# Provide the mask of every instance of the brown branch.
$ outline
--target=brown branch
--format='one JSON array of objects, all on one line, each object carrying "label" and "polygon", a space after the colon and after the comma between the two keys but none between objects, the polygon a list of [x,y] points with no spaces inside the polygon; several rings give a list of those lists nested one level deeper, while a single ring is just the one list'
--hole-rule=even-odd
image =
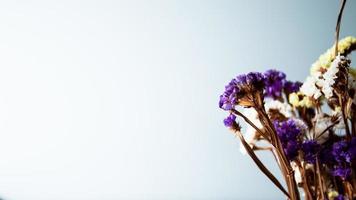
[{"label": "brown branch", "polygon": [[346,0],[341,0],[341,4],[337,20],[336,28],[335,39],[335,56],[337,56],[338,52],[338,48],[339,34],[341,25],[341,21],[343,12],[346,2]]},{"label": "brown branch", "polygon": [[240,112],[234,109],[232,109],[231,112],[243,118],[245,122],[246,122],[252,127],[260,134],[268,141],[271,139],[266,135],[266,133],[261,130],[252,122],[244,115]]},{"label": "brown branch", "polygon": [[265,166],[256,155],[249,145],[245,140],[241,132],[237,130],[237,131],[234,132],[237,134],[241,141],[247,152],[253,160],[258,167],[280,190],[289,198],[290,198],[290,196],[287,191],[286,191],[278,180]]},{"label": "brown branch", "polygon": [[324,129],[325,130],[321,132],[318,136],[314,138],[316,140],[324,134],[329,130],[334,127],[338,122],[339,124],[339,121],[337,121],[335,122],[327,127],[328,128]]},{"label": "brown branch", "polygon": [[326,199],[325,196],[325,190],[324,185],[321,174],[320,164],[318,158],[316,158],[316,166],[318,179],[318,183],[320,187],[319,186],[321,197],[322,199]]},{"label": "brown branch", "polygon": [[351,135],[348,122],[345,111],[345,106],[342,95],[340,94],[338,94],[339,104],[340,104],[342,117],[345,127],[346,134],[348,139],[351,139]]}]

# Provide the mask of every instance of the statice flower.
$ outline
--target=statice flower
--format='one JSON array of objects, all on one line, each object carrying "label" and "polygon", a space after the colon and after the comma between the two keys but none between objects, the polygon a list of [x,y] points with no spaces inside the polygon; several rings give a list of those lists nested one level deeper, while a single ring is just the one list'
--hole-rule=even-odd
[{"label": "statice flower", "polygon": [[351,168],[345,167],[336,167],[333,171],[332,173],[334,177],[335,176],[342,178],[344,180],[350,177],[351,173]]},{"label": "statice flower", "polygon": [[339,195],[332,200],[346,200],[348,199],[344,197],[346,196],[339,194],[341,195]]},{"label": "statice flower", "polygon": [[265,85],[264,86],[265,79],[264,75],[258,72],[251,72],[246,75],[246,77],[247,85],[254,90],[261,90],[263,89]]},{"label": "statice flower", "polygon": [[298,152],[300,148],[300,146],[298,142],[293,140],[287,142],[282,144],[284,148],[284,151],[286,155],[289,160],[293,160],[298,156]]},{"label": "statice flower", "polygon": [[223,121],[225,126],[231,128],[233,128],[236,123],[236,116],[232,114],[230,114],[227,118],[223,119],[225,120]]},{"label": "statice flower", "polygon": [[352,154],[349,151],[350,144],[346,141],[340,141],[333,144],[332,153],[335,159],[338,163],[350,163],[352,158]]},{"label": "statice flower", "polygon": [[292,161],[291,164],[291,166],[294,172],[295,179],[297,183],[298,184],[302,183],[302,176],[300,170],[298,166],[295,162]]},{"label": "statice flower", "polygon": [[332,153],[332,146],[329,144],[323,144],[323,145],[319,153],[319,156],[321,163],[329,165],[332,165],[336,163],[336,162]]},{"label": "statice flower", "polygon": [[320,96],[321,98],[322,92],[321,94],[320,87],[321,83],[319,78],[320,74],[316,76],[311,76],[307,77],[305,81],[301,87],[299,91],[308,97],[313,97],[311,98],[318,99]]},{"label": "statice flower", "polygon": [[237,86],[237,81],[236,79],[232,79],[229,84],[225,86],[225,90],[224,93],[220,96],[219,107],[225,110],[229,110],[233,109],[237,102],[237,95],[239,92],[240,91],[238,85]]},{"label": "statice flower", "polygon": [[286,81],[284,85],[284,91],[288,94],[296,92],[298,92],[302,84],[302,83],[298,81],[294,82],[290,81]]},{"label": "statice flower", "polygon": [[290,160],[294,160],[298,154],[298,150],[300,149],[300,138],[302,131],[297,125],[297,124],[293,119],[289,119],[286,121],[281,121],[283,122],[275,121],[274,122],[274,126],[276,130],[278,136],[282,144],[282,146],[285,152],[288,159]]},{"label": "statice flower", "polygon": [[[257,137],[256,130],[254,128],[250,127],[248,127],[245,132],[244,134],[244,138],[248,145],[252,148],[253,148],[253,145],[254,147],[257,141],[257,139],[256,135]],[[240,140],[240,143],[239,148],[240,152],[244,155],[247,155],[247,152],[245,147],[242,143]]]},{"label": "statice flower", "polygon": [[331,64],[331,65],[323,75],[322,78],[322,91],[327,99],[331,98],[333,95],[333,86],[337,77],[337,73],[339,72],[339,64],[344,57],[345,56],[342,56],[338,55]]},{"label": "statice flower", "polygon": [[349,152],[351,156],[352,159],[356,159],[356,137],[353,137],[350,142]]},{"label": "statice flower", "polygon": [[[334,199],[339,200],[354,199],[356,161],[356,68],[350,68],[351,61],[347,56],[356,49],[356,37],[349,37],[338,42],[339,47],[330,49],[314,64],[310,75],[303,83],[287,81],[285,73],[275,70],[269,70],[264,73],[253,72],[235,77],[225,86],[225,91],[220,95],[219,107],[228,112],[228,116],[223,120],[225,126],[234,132],[240,139],[240,149],[242,153],[249,155],[261,171],[280,189],[291,199],[296,200],[302,197],[309,199]],[[267,151],[273,154],[285,180],[288,192],[270,172],[256,153],[261,151]],[[242,130],[237,120],[238,115],[247,125]],[[305,189],[305,195],[301,194],[301,189]]]},{"label": "statice flower", "polygon": [[302,151],[304,155],[304,161],[308,163],[314,164],[316,160],[317,155],[320,150],[321,146],[314,140],[307,140],[302,143]]},{"label": "statice flower", "polygon": [[[319,58],[312,66],[310,71],[312,75],[313,75],[330,67],[331,63],[332,62],[334,57],[335,45],[329,49],[323,54],[319,57]],[[342,54],[346,54],[344,53],[348,52],[352,51],[353,46],[355,46],[356,42],[356,37],[349,36],[345,38],[340,40],[338,44],[338,51]]]},{"label": "statice flower", "polygon": [[[258,138],[255,128],[254,128],[248,124],[246,126],[246,130],[244,133],[244,137],[246,141],[250,146],[252,148],[256,143]],[[243,113],[245,116],[249,116],[249,120],[258,128],[263,128],[263,125],[262,125],[258,116],[258,114],[254,108],[245,108],[243,109]],[[243,155],[247,155],[246,149],[245,149],[244,145],[243,145],[240,140],[240,148],[239,146],[240,151]]]},{"label": "statice flower", "polygon": [[301,92],[296,92],[298,93],[291,93],[289,96],[288,100],[290,104],[291,104],[295,107],[305,107],[310,108],[314,105],[310,98]]},{"label": "statice flower", "polygon": [[351,169],[352,161],[356,158],[355,151],[356,139],[355,137],[348,141],[344,141],[344,140],[334,143],[332,147],[332,155],[333,155],[336,162],[336,166],[333,171],[332,174],[343,179],[347,179],[351,174],[352,170]]},{"label": "statice flower", "polygon": [[282,92],[286,79],[285,81],[286,76],[285,73],[276,70],[270,69],[272,70],[269,70],[264,73],[265,79],[265,95],[274,99],[277,99],[281,97],[282,96]]},{"label": "statice flower", "polygon": [[225,110],[229,110],[234,109],[236,105],[251,106],[251,99],[246,99],[246,95],[252,95],[256,92],[261,91],[263,91],[264,85],[264,75],[258,72],[251,72],[246,75],[245,74],[237,76],[237,77],[231,80],[229,84],[225,86],[225,90],[223,94],[220,97],[219,103],[219,107]]},{"label": "statice flower", "polygon": [[[348,89],[346,88],[348,87],[347,83],[349,83],[344,79],[346,79],[351,75],[348,73],[349,69],[350,59],[344,56],[339,55],[332,61],[331,65],[323,75],[322,78],[322,91],[327,99],[329,99],[333,96],[334,92],[334,91],[339,92],[343,92]],[[351,82],[353,81],[351,78]]]},{"label": "statice flower", "polygon": [[287,103],[286,102],[282,103],[281,101],[276,100],[272,100],[270,101],[266,101],[265,105],[265,109],[268,111],[272,110],[276,110],[281,114],[283,114],[286,118],[292,117],[293,113],[292,112],[292,107]]}]

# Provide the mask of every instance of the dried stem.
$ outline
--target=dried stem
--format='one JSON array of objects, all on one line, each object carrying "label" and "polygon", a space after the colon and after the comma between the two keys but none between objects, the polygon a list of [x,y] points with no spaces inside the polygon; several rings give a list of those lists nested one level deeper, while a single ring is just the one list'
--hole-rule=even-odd
[{"label": "dried stem", "polygon": [[312,200],[313,198],[308,180],[306,176],[306,167],[305,162],[303,162],[303,166],[298,160],[297,164],[301,173],[303,184],[304,189],[306,193],[307,199],[308,200]]},{"label": "dried stem", "polygon": [[345,127],[346,134],[349,140],[350,138],[351,140],[351,135],[349,126],[347,118],[345,111],[345,105],[341,94],[338,94],[339,103],[341,107],[341,112],[343,120]]},{"label": "dried stem", "polygon": [[253,160],[258,167],[273,183],[289,198],[290,198],[290,196],[286,190],[284,189],[282,185],[278,180],[265,166],[256,155],[249,145],[245,140],[241,132],[239,131],[235,131],[236,135],[237,134],[241,141],[247,152]]},{"label": "dried stem", "polygon": [[[265,125],[265,129],[269,132],[269,136],[271,137],[272,144],[276,149],[277,156],[280,160],[281,170],[284,176],[287,185],[291,200],[299,200],[300,198],[298,188],[295,180],[293,168],[290,165],[290,163],[285,154],[281,143],[278,137],[275,129],[268,115],[265,110],[263,103],[262,104],[257,104],[256,111],[258,112],[262,124]],[[258,102],[263,102],[262,99]]]},{"label": "dried stem", "polygon": [[252,122],[244,115],[240,112],[234,109],[232,109],[231,112],[243,118],[245,121],[246,122],[252,127],[260,134],[268,141],[270,141],[270,138],[261,130]]},{"label": "dried stem", "polygon": [[336,28],[335,39],[335,56],[337,56],[338,52],[338,48],[339,34],[341,25],[341,21],[343,12],[346,2],[346,0],[341,0],[341,4],[337,20]]},{"label": "dried stem", "polygon": [[320,168],[320,164],[318,158],[316,158],[316,169],[318,178],[318,182],[321,196],[321,199],[326,199],[325,196],[325,192],[324,183],[322,179],[321,169]]},{"label": "dried stem", "polygon": [[[335,122],[327,127],[328,128],[324,129],[325,130],[321,132],[318,136],[313,139],[316,140],[317,140],[324,134],[329,130],[334,127],[338,122],[339,124],[339,121],[337,121]],[[315,133],[315,128],[314,131]]]}]

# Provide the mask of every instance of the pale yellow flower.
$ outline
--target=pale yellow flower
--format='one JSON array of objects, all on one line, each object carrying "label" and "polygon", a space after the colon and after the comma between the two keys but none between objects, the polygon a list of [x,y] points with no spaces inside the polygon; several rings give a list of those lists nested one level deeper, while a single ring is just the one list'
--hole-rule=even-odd
[{"label": "pale yellow flower", "polygon": [[299,98],[297,94],[298,93],[291,93],[289,96],[289,101],[294,107],[298,107],[299,103]]},{"label": "pale yellow flower", "polygon": [[305,107],[309,108],[314,106],[313,101],[311,99],[300,92],[296,93],[291,93],[289,96],[289,102],[295,107]]},{"label": "pale yellow flower", "polygon": [[337,191],[332,191],[328,192],[328,197],[329,199],[333,199],[337,197],[339,195]]},{"label": "pale yellow flower", "polygon": [[[316,62],[312,64],[310,71],[311,75],[315,75],[315,73],[322,71],[330,67],[330,65],[335,57],[336,56],[334,51],[335,49],[335,43],[334,45],[323,54],[322,54]],[[338,51],[340,54],[344,54],[345,52],[349,52],[350,48],[356,46],[356,37],[349,36],[339,41],[338,46]]]}]

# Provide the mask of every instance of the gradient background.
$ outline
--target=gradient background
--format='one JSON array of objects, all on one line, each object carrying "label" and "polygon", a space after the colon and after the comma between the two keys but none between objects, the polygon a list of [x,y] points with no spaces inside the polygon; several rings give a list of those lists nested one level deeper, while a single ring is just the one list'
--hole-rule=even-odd
[{"label": "gradient background", "polygon": [[[183,200],[198,199],[284,199],[283,195],[259,172],[250,158],[239,153],[237,139],[223,126],[222,121],[226,114],[217,108],[218,97],[229,80],[237,74],[255,70],[263,71],[271,67],[285,71],[291,80],[304,80],[309,71],[309,66],[334,42],[334,30],[339,4],[338,0],[258,1],[196,1],[190,0],[168,1],[95,1],[10,1],[0,3],[0,194],[6,200],[82,200],[155,199]],[[341,36],[356,35],[356,1],[348,0],[341,28]],[[264,157],[265,161],[270,164],[274,172],[278,172],[270,157]]]}]

